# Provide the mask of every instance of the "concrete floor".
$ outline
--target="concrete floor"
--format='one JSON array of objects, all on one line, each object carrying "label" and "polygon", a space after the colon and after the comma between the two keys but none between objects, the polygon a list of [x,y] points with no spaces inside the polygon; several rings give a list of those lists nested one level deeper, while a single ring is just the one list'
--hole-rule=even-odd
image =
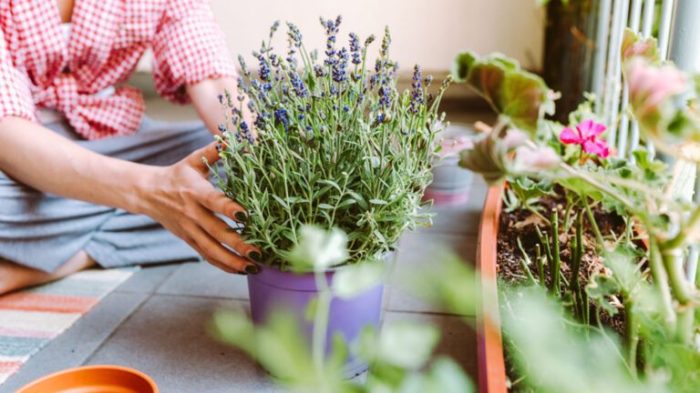
[{"label": "concrete floor", "polygon": [[[29,381],[59,370],[86,364],[119,364],[140,369],[154,378],[162,392],[174,393],[207,392],[276,392],[280,391],[258,367],[242,352],[214,341],[206,331],[206,325],[214,311],[223,307],[247,309],[247,285],[244,277],[225,274],[205,263],[189,263],[145,268],[136,273],[66,332],[48,344],[0,388],[0,392],[12,392]],[[433,258],[435,248],[441,245],[456,252],[467,261],[474,261],[477,240],[478,222],[487,186],[477,179],[472,189],[469,202],[457,207],[433,207],[435,226],[405,234],[399,245],[395,276],[400,276],[401,272],[427,269],[441,261]],[[415,321],[429,321],[440,326],[443,336],[437,352],[454,357],[470,375],[476,376],[475,335],[465,321],[473,317],[455,315],[423,302],[389,282],[385,296],[385,320],[405,319]],[[154,111],[154,104],[150,104],[150,112],[169,111],[167,104],[155,103],[162,106]],[[177,118],[187,119],[194,113],[179,110]]]}]

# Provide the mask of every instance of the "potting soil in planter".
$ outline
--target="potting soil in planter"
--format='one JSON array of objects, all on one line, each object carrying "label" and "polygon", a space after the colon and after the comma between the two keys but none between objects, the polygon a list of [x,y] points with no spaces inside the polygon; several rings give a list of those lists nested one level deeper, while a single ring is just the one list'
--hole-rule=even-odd
[{"label": "potting soil in planter", "polygon": [[[524,284],[528,279],[521,262],[523,256],[517,242],[519,238],[526,253],[535,261],[536,247],[540,242],[535,226],[539,226],[542,233],[549,231],[550,226],[541,218],[527,209],[519,209],[509,213],[504,206],[500,219],[497,243],[497,269],[499,280],[509,285]],[[585,288],[591,276],[606,269],[596,249],[597,242],[593,231],[587,219],[584,219],[583,242],[583,254],[577,279],[580,285]],[[608,213],[594,207],[593,212],[596,222],[602,234],[619,234],[624,232],[626,227],[622,218],[614,213]],[[560,244],[561,269],[567,282],[571,282],[572,269],[570,265],[571,254],[569,245],[575,235],[572,227],[568,233],[563,233],[560,226],[559,240]],[[597,312],[602,324],[619,333],[624,333],[625,319],[624,310],[620,307],[617,314],[611,317],[608,313],[601,311]],[[538,200],[537,207],[547,215],[555,209],[559,212],[560,222],[564,213],[564,201],[555,197]],[[511,382],[519,380],[519,376],[508,353],[509,344],[506,339],[504,347],[508,378]],[[531,392],[526,388],[521,389],[516,384],[509,389],[510,392]],[[596,313],[594,304],[589,301],[590,315],[595,318]],[[548,286],[552,279],[547,272],[544,280]],[[536,267],[530,264],[531,272],[537,277]]]}]

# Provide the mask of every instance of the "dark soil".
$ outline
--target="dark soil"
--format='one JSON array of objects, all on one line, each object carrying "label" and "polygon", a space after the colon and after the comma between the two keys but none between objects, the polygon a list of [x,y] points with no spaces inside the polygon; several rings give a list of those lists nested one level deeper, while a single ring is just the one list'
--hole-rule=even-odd
[{"label": "dark soil", "polygon": [[[536,254],[536,244],[540,243],[535,226],[539,226],[540,232],[545,233],[550,232],[550,227],[544,220],[528,210],[523,209],[510,212],[503,211],[500,218],[500,227],[497,243],[497,268],[499,279],[510,284],[527,283],[527,276],[521,265],[522,253],[518,246],[517,239],[520,238],[523,248],[533,262]],[[583,253],[579,274],[577,278],[581,287],[585,288],[593,274],[606,272],[606,268],[596,249],[596,238],[588,219],[583,220]],[[598,208],[594,208],[593,213],[597,224],[602,234],[619,234],[624,233],[626,225],[623,219],[614,213],[605,212]],[[575,224],[572,224],[568,233],[563,233],[563,225],[560,225],[560,247],[561,269],[567,282],[572,282],[570,261],[571,255],[571,244],[575,235]],[[592,323],[596,323],[594,317],[597,313],[602,324],[619,333],[623,333],[625,324],[624,310],[620,307],[618,313],[611,318],[606,312],[597,312],[592,301],[589,304]],[[539,211],[549,218],[554,209],[558,211],[559,217],[563,217],[565,213],[564,201],[554,197],[538,201]],[[507,364],[508,376],[511,381],[518,379],[511,364]],[[537,269],[533,263],[530,267],[532,274],[537,278]],[[548,285],[552,279],[545,273],[545,281]],[[513,389],[513,393],[521,389]]]}]

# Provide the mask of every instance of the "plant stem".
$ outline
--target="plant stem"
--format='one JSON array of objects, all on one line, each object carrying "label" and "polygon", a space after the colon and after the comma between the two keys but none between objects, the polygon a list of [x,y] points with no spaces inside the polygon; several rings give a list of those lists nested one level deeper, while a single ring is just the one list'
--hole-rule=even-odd
[{"label": "plant stem", "polygon": [[319,294],[317,298],[317,302],[312,333],[312,354],[318,381],[324,381],[324,368],[326,349],[326,341],[330,308],[332,298],[332,294],[326,278],[325,272],[319,271],[315,271],[314,276],[317,289]]},{"label": "plant stem", "polygon": [[579,276],[581,257],[582,259],[582,213],[579,213],[576,218],[576,233],[574,239],[574,243],[571,252],[571,291],[573,295],[575,311],[581,320],[583,316],[583,306],[580,291]]},{"label": "plant stem", "polygon": [[700,224],[700,206],[695,208],[683,229],[673,238],[669,240],[663,244],[662,248],[667,249],[676,249],[684,247],[687,240],[688,234],[692,232],[693,228],[699,224]]},{"label": "plant stem", "polygon": [[539,218],[545,223],[548,225],[550,224],[550,220],[545,217],[530,205],[524,205],[523,207],[530,212]]},{"label": "plant stem", "polygon": [[627,361],[630,370],[633,376],[637,376],[637,350],[639,342],[639,323],[637,319],[636,312],[633,307],[633,303],[629,294],[625,294],[624,308],[625,310],[626,322],[625,337],[627,349]]},{"label": "plant stem", "polygon": [[552,221],[552,237],[553,251],[552,249],[553,262],[551,266],[550,274],[552,278],[553,282],[552,289],[553,293],[559,296],[560,292],[560,267],[561,263],[560,254],[559,227],[558,214],[556,207],[552,214],[551,223]]},{"label": "plant stem", "polygon": [[567,164],[563,163],[559,166],[573,176],[583,180],[594,187],[617,200],[624,205],[631,212],[636,212],[637,210],[630,200],[622,197],[619,192],[618,192],[604,184],[593,178],[589,173],[577,170]]},{"label": "plant stem", "polygon": [[580,288],[579,293],[580,291],[581,302],[583,306],[583,309],[584,321],[586,324],[590,324],[590,309],[588,300],[588,296],[586,291],[585,288]]},{"label": "plant stem", "polygon": [[689,344],[693,342],[694,332],[695,313],[695,309],[693,305],[689,305],[678,313],[677,335],[682,342]]},{"label": "plant stem", "polygon": [[662,250],[661,253],[663,263],[669,278],[669,282],[671,286],[671,290],[675,298],[680,304],[678,305],[679,311],[676,313],[678,317],[676,328],[676,335],[683,343],[691,343],[693,338],[693,328],[695,307],[692,303],[692,291],[690,286],[684,275],[683,265],[684,259],[682,250],[676,249],[670,250]]},{"label": "plant stem", "polygon": [[662,300],[667,327],[671,327],[675,325],[676,321],[676,315],[673,308],[671,292],[668,283],[668,276],[665,270],[661,255],[659,250],[658,245],[654,239],[650,237],[649,242],[649,264],[653,279],[656,287]]},{"label": "plant stem", "polygon": [[[553,255],[549,238],[549,234],[543,234],[540,230],[538,226],[535,226],[536,231],[540,242],[544,248],[545,256],[548,266],[553,264]],[[549,289],[552,290],[553,277],[550,277]],[[543,287],[547,287],[546,283],[547,282],[543,281]],[[550,271],[551,273],[551,266]]]},{"label": "plant stem", "polygon": [[589,204],[587,202],[587,198],[584,196],[582,199],[583,204],[585,207],[588,219],[597,241],[599,245],[599,250],[604,249],[604,240],[599,228],[595,220],[595,218]]},{"label": "plant stem", "polygon": [[683,250],[679,249],[666,249],[660,248],[663,264],[667,272],[673,295],[681,304],[681,306],[686,306],[692,301],[692,295],[687,281],[684,276],[683,267]]},{"label": "plant stem", "polygon": [[536,261],[538,270],[539,282],[541,286],[545,286],[544,266],[543,257],[541,254],[541,247],[539,243],[535,245],[536,257]]},{"label": "plant stem", "polygon": [[531,265],[531,260],[528,255],[525,251],[522,245],[520,237],[517,237],[517,243],[518,247],[523,256],[520,260],[521,267],[522,267],[527,277],[529,282],[534,286],[537,282],[532,273],[528,265]]},{"label": "plant stem", "polygon": [[564,189],[564,191],[566,202],[566,207],[564,215],[564,220],[563,233],[568,233],[570,228],[571,223],[570,214],[574,205],[573,202],[572,198],[571,193]]}]

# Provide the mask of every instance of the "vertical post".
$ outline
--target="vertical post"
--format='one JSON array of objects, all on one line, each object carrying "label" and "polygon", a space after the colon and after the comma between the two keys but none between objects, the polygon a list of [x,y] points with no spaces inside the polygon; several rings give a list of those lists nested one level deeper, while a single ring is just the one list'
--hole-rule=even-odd
[{"label": "vertical post", "polygon": [[[628,132],[630,125],[630,121],[627,115],[627,106],[629,103],[629,93],[627,90],[627,84],[622,84],[622,103],[620,123],[620,134],[617,139],[617,155],[621,158],[627,157],[628,153],[627,144],[630,138],[629,137]],[[639,32],[640,21],[642,14],[642,0],[632,0],[632,6],[630,10],[630,19],[628,25],[630,29],[635,32]],[[639,138],[639,132],[635,136],[634,129],[634,125],[632,125],[632,139],[629,151],[633,151],[637,147],[635,139]]]},{"label": "vertical post", "polygon": [[[628,149],[627,145],[629,141],[629,135],[630,121],[627,114],[628,102],[629,101],[627,85],[623,83],[622,88],[623,89],[621,106],[620,111],[620,127],[618,139],[617,152],[618,157],[625,159],[628,154]],[[630,12],[629,21],[627,25],[632,31],[637,32],[639,31],[642,6],[642,0],[632,0],[630,8]],[[634,138],[638,138],[638,133],[635,137],[633,129],[632,136]],[[630,146],[634,146],[635,142],[633,140]]]},{"label": "vertical post", "polygon": [[642,29],[641,32],[644,37],[648,37],[651,36],[654,18],[654,12],[655,0],[645,0],[644,4],[643,13]]},{"label": "vertical post", "polygon": [[636,32],[639,32],[641,19],[642,4],[642,0],[632,0],[632,3],[630,13],[630,18],[629,25],[630,29]]},{"label": "vertical post", "polygon": [[700,30],[700,1],[694,0],[676,0],[673,12],[673,20],[670,38],[670,45],[669,58],[681,69],[687,72],[700,72]]},{"label": "vertical post", "polygon": [[[655,0],[644,0],[643,6],[641,26],[641,33],[644,38],[651,36],[654,18],[654,14]],[[640,132],[638,124],[636,121],[632,121],[630,146],[629,150],[632,151],[636,150],[639,146],[640,140]],[[654,151],[652,143],[647,140],[647,150],[653,155]]]},{"label": "vertical post", "polygon": [[627,19],[629,8],[629,0],[614,0],[612,23],[608,51],[608,65],[606,75],[606,85],[605,92],[604,113],[605,124],[608,126],[607,137],[608,144],[612,146],[616,145],[618,127],[617,127],[619,108],[621,80],[620,69],[620,49],[622,40],[623,30],[627,23]]},{"label": "vertical post", "polygon": [[604,116],[603,106],[604,88],[605,62],[607,49],[610,21],[611,0],[600,0],[598,12],[598,23],[596,37],[592,86],[596,99],[595,111],[602,119]]},{"label": "vertical post", "polygon": [[663,0],[661,8],[661,15],[659,29],[659,50],[661,58],[664,59],[668,58],[668,51],[670,39],[671,22],[673,17],[674,9],[673,10],[674,0]]},{"label": "vertical post", "polygon": [[[668,47],[669,58],[681,69],[687,72],[700,72],[700,52],[697,45],[700,40],[700,1],[694,0],[676,0],[672,11],[673,21],[670,31],[670,38]],[[698,257],[700,253],[697,246],[692,246],[686,262],[686,275],[691,284],[694,284],[698,266]],[[697,171],[695,171],[695,196],[688,195],[687,197],[696,201],[700,201],[700,183],[697,176]]]}]

